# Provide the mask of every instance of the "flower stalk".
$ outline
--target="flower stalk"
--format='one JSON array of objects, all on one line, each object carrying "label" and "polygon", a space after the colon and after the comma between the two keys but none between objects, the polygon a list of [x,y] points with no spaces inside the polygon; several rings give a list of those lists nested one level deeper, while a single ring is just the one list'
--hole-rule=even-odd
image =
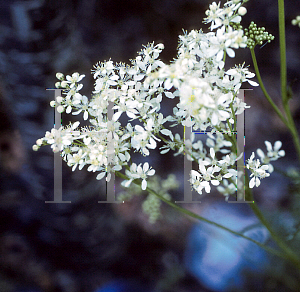
[{"label": "flower stalk", "polygon": [[[268,252],[283,259],[290,260],[296,265],[300,268],[300,261],[298,261],[294,254],[290,252],[288,254],[286,250],[282,252],[275,249],[266,245],[247,236],[239,232],[233,230],[222,225],[207,219],[197,214],[178,205],[158,194],[147,186],[146,191],[158,197],[162,201],[169,205],[171,207],[183,214],[187,216],[201,221],[228,232],[236,236],[241,237],[254,243],[262,248]],[[267,223],[268,224],[264,217],[258,209],[257,214],[261,217],[259,218],[263,224]],[[120,172],[116,172],[116,176],[117,176],[123,179],[130,179],[125,175]],[[137,180],[134,180],[133,183],[139,186],[141,185],[141,182]],[[269,225],[267,226],[270,228],[266,228],[270,231],[271,229]]]}]

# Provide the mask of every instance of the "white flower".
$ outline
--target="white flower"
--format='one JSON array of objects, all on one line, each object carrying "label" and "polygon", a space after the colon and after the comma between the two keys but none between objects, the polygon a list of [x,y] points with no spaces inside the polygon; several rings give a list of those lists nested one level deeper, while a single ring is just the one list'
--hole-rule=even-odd
[{"label": "white flower", "polygon": [[64,75],[62,73],[58,72],[57,74],[56,72],[56,78],[62,81],[64,80]]},{"label": "white flower", "polygon": [[[107,160],[104,152],[100,153],[97,153],[97,151],[94,151],[94,154],[93,152],[89,153],[89,159],[86,160],[86,164],[90,164],[88,168],[86,169],[89,171],[95,172],[98,171],[100,171],[104,168],[100,165],[107,165]],[[98,176],[97,179],[100,179]]]},{"label": "white flower", "polygon": [[54,152],[58,152],[63,150],[65,146],[68,146],[72,144],[72,137],[70,134],[66,134],[63,130],[63,127],[58,128],[60,129],[52,129],[51,132],[49,132],[47,131],[45,136],[44,141],[50,145],[53,151]]},{"label": "white flower", "polygon": [[215,178],[214,173],[219,171],[221,169],[217,166],[211,166],[206,169],[204,165],[205,165],[205,161],[199,161],[199,170],[202,177],[205,181],[209,181],[214,185],[219,185],[219,181]]},{"label": "white flower", "polygon": [[118,110],[119,111],[115,112],[112,119],[115,121],[117,121],[123,112],[126,112],[127,116],[132,119],[136,119],[137,118],[136,114],[138,114],[138,111],[134,108],[137,108],[139,105],[138,101],[129,99],[125,100],[127,99],[124,97],[120,97],[120,101],[119,104],[113,107],[114,110]]},{"label": "white flower", "polygon": [[195,190],[200,194],[202,194],[202,190],[205,189],[206,193],[210,193],[210,185],[208,181],[204,181],[201,179],[201,175],[196,171],[195,170],[191,170],[191,175],[190,173],[191,179],[190,177],[190,182]]},{"label": "white flower", "polygon": [[205,189],[206,193],[210,193],[211,188],[210,183],[215,186],[219,185],[219,181],[214,175],[215,172],[219,172],[221,169],[220,167],[212,165],[207,168],[204,166],[207,166],[211,164],[214,160],[215,154],[213,149],[211,147],[210,152],[211,156],[213,160],[210,162],[206,160],[199,159],[198,163],[199,165],[199,172],[194,170],[191,170],[191,177],[190,181],[194,189],[200,194],[202,194],[202,189]]},{"label": "white flower", "polygon": [[39,146],[37,145],[33,145],[32,147],[33,151],[38,151],[39,150]]},{"label": "white flower", "polygon": [[151,176],[155,174],[155,170],[150,168],[148,162],[146,162],[145,164],[144,162],[143,168],[140,163],[138,166],[134,163],[130,166],[130,170],[126,170],[126,173],[129,178],[129,180],[125,181],[122,182],[122,185],[126,187],[130,187],[129,186],[134,179],[138,179],[141,178],[142,180],[142,185],[141,183],[142,190],[146,190],[147,186],[147,182],[146,180],[147,176]]},{"label": "white flower", "polygon": [[265,141],[265,144],[268,152],[267,155],[270,159],[272,161],[274,161],[281,157],[285,156],[285,151],[283,150],[278,150],[281,148],[282,144],[282,142],[280,141],[276,141],[274,144],[274,149],[272,146],[270,142],[269,141]]},{"label": "white flower", "polygon": [[77,72],[75,73],[73,73],[72,76],[68,75],[66,77],[66,82],[70,84],[70,88],[75,87],[76,83],[80,82],[85,76],[86,75],[81,75]]},{"label": "white flower", "polygon": [[227,32],[225,34],[225,26],[223,26],[223,27],[217,30],[216,39],[216,45],[218,48],[218,52],[216,58],[217,61],[221,61],[223,59],[224,53],[225,51],[229,57],[234,58],[235,56],[235,52],[230,48],[232,44],[232,40],[234,37],[234,33],[231,27],[229,27]]},{"label": "white flower", "polygon": [[279,158],[284,156],[285,155],[285,151],[283,150],[278,150],[281,148],[282,144],[282,142],[280,141],[276,141],[274,145],[274,151],[272,145],[269,141],[265,141],[265,144],[268,152],[267,155],[260,149],[257,149],[257,153],[259,157],[260,157],[263,164],[267,164],[269,168],[268,169],[269,173],[272,173],[274,170],[274,168],[272,164],[270,164],[270,161],[275,161]]},{"label": "white flower", "polygon": [[236,154],[231,153],[230,155],[227,154],[223,159],[218,161],[218,166],[220,166],[223,174],[222,175],[223,178],[227,178],[238,175],[237,174],[237,170],[229,167],[235,165],[235,162],[242,157],[243,153],[242,153],[237,159]]},{"label": "white flower", "polygon": [[234,31],[232,34],[232,40],[231,47],[238,49],[239,48],[245,48],[247,45],[247,38],[244,34],[243,30],[237,30],[239,31]]},{"label": "white flower", "polygon": [[99,63],[94,66],[95,69],[93,70],[94,72],[94,78],[95,80],[98,76],[102,76],[109,75],[114,69],[113,61],[110,60],[102,63]]},{"label": "white flower", "polygon": [[72,154],[68,154],[67,157],[68,162],[68,166],[72,166],[72,171],[76,171],[75,170],[79,164],[79,170],[81,170],[84,166],[86,163],[84,158],[87,154],[87,152],[84,152],[83,154],[83,149],[78,149],[80,150],[76,153]]},{"label": "white flower", "polygon": [[253,73],[248,71],[248,68],[243,68],[243,65],[227,70],[229,71],[226,71],[226,74],[230,75],[232,80],[235,87],[235,91],[238,91],[241,86],[242,83],[244,82],[248,82],[250,85],[255,86],[259,86],[259,84],[249,79],[250,78],[252,78],[256,75]]},{"label": "white flower", "polygon": [[226,197],[226,200],[228,200],[229,196],[235,193],[237,190],[236,186],[232,183],[230,183],[229,185],[228,180],[225,179],[222,181],[223,185],[224,186],[219,186],[218,185],[217,190]]},{"label": "white flower", "polygon": [[255,156],[254,152],[252,152],[252,154],[248,160],[247,163],[247,168],[250,169],[252,173],[251,173],[250,177],[252,177],[252,178],[249,183],[249,187],[252,188],[255,186],[258,187],[260,184],[260,179],[270,176],[271,175],[267,172],[266,172],[269,168],[269,166],[267,165],[261,165],[259,159],[255,160],[253,160]]},{"label": "white flower", "polygon": [[36,141],[36,145],[40,147],[43,143],[43,139],[37,139]]},{"label": "white flower", "polygon": [[81,102],[80,104],[76,104],[76,107],[80,109],[79,110],[75,112],[71,113],[74,115],[77,115],[83,111],[83,119],[85,120],[89,119],[88,118],[89,102],[87,97],[86,96],[82,96],[80,95],[81,97],[79,102]]},{"label": "white flower", "polygon": [[151,149],[155,149],[157,145],[156,141],[153,139],[160,141],[159,139],[155,137],[152,133],[154,125],[154,122],[152,118],[149,118],[145,126],[145,130],[142,126],[136,124],[135,129],[136,131],[133,137],[131,142],[133,147],[137,150],[139,150],[145,155],[149,155],[149,151],[146,147],[150,148]]},{"label": "white flower", "polygon": [[213,3],[209,5],[209,10],[208,10],[204,13],[208,16],[204,20],[205,23],[212,23],[211,26],[211,30],[212,30],[222,25],[222,22],[224,18],[224,13],[222,9],[220,9],[220,1],[217,5],[216,2],[213,2]]}]

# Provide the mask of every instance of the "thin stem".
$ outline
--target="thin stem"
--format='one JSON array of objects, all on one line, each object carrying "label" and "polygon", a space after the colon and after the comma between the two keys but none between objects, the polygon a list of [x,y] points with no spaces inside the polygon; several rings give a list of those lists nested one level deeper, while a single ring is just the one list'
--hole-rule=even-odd
[{"label": "thin stem", "polygon": [[282,113],[275,104],[265,88],[259,71],[257,62],[254,50],[254,48],[250,49],[254,67],[259,84],[265,96],[279,117],[289,130],[292,136],[299,160],[300,162],[300,141],[298,133],[293,119],[291,114],[290,109],[288,102],[287,89],[287,77],[286,54],[285,31],[284,1],[285,0],[278,0],[279,29],[280,53],[280,64],[281,70],[280,74],[281,78],[281,89],[282,101],[287,120]]},{"label": "thin stem", "polygon": [[[182,213],[188,216],[199,220],[226,231],[232,234],[243,238],[252,242],[256,244],[270,253],[284,259],[290,259],[290,257],[284,253],[279,251],[251,238],[243,234],[230,229],[222,225],[215,222],[209,220],[199,215],[179,206],[179,205],[172,202],[168,200],[162,196],[158,194],[153,190],[148,187],[145,190],[152,194],[156,196],[161,200],[170,206]],[[127,176],[117,171],[117,172],[114,173],[119,177],[125,179],[129,179]],[[295,263],[300,269],[300,262],[298,262],[295,257],[293,263]],[[133,180],[133,182],[137,185],[141,186],[141,182],[138,180]]]},{"label": "thin stem", "polygon": [[250,206],[254,213],[260,221],[268,230],[270,234],[273,239],[281,249],[289,260],[296,265],[299,270],[300,268],[300,260],[299,258],[293,251],[284,241],[283,239],[278,236],[276,232],[275,233],[271,226],[262,213],[255,202],[251,204],[250,205]]},{"label": "thin stem", "polygon": [[[300,161],[300,141],[298,133],[293,119],[291,114],[289,105],[288,104],[288,100],[283,96],[282,100],[287,119],[286,119],[278,108],[275,104],[272,99],[267,92],[265,88],[259,71],[254,49],[250,49],[253,62],[257,78],[260,86],[265,96],[279,117],[289,130],[292,136],[293,140],[297,153],[299,161]],[[282,94],[286,94],[286,90],[282,90]],[[283,85],[286,82],[282,82]],[[284,74],[282,73],[282,75],[286,75]]]},{"label": "thin stem", "polygon": [[290,111],[290,107],[288,105],[286,106],[285,107],[285,111],[288,118],[289,125],[289,129],[292,136],[294,145],[296,149],[298,157],[299,162],[300,160],[300,141],[298,132],[293,119]]},{"label": "thin stem", "polygon": [[285,27],[285,19],[284,4],[284,0],[278,0],[278,9],[279,29],[279,33],[280,53],[280,70],[281,88],[281,92],[283,104],[287,104],[288,103],[287,92],[287,76],[286,55],[286,48]]},{"label": "thin stem", "polygon": [[[265,96],[275,111],[282,121],[287,127],[291,133],[293,137],[294,143],[300,160],[300,145],[299,138],[293,119],[291,115],[290,110],[288,103],[287,90],[287,77],[286,56],[285,29],[284,1],[285,0],[278,0],[279,29],[280,49],[280,54],[281,70],[280,74],[281,84],[281,93],[284,110],[287,118],[284,117],[282,113],[275,104],[265,88],[261,78],[254,50],[254,48],[250,49],[253,62],[257,78],[261,88]],[[258,207],[254,201],[250,206],[254,213],[260,221],[268,230],[273,239],[281,249],[289,260],[294,263],[297,268],[300,269],[300,259],[284,241],[273,229],[270,224],[265,217]],[[252,197],[252,193],[248,186],[247,189],[248,196]],[[246,185],[248,185],[249,179],[248,175],[246,173]]]},{"label": "thin stem", "polygon": [[261,78],[261,77],[258,66],[254,50],[254,48],[250,49],[251,54],[255,71],[257,79],[262,90],[265,96],[277,114],[284,124],[289,128],[288,122],[271,98],[266,89]]},{"label": "thin stem", "polygon": [[253,199],[252,191],[251,190],[248,186],[249,186],[249,178],[247,172],[245,175],[247,199],[252,201],[254,202],[250,204],[250,207],[256,216],[265,227],[266,227],[270,234],[273,239],[285,254],[285,258],[289,260],[299,269],[300,269],[300,260],[299,258],[293,251],[284,241],[281,237],[279,237],[265,217]]},{"label": "thin stem", "polygon": [[285,25],[285,17],[284,4],[284,0],[278,0],[278,9],[279,31],[280,55],[280,66],[281,70],[280,74],[281,84],[281,92],[282,102],[289,126],[288,126],[293,138],[293,140],[297,153],[300,162],[300,141],[298,133],[291,113],[289,105],[289,99],[287,93],[287,75],[286,52],[286,48]]}]

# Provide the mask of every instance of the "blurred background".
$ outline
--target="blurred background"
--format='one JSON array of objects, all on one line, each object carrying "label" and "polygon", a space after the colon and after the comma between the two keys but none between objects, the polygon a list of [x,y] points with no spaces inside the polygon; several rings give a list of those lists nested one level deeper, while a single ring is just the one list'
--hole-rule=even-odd
[{"label": "blurred background", "polygon": [[[95,175],[84,170],[73,172],[63,164],[63,201],[71,200],[72,204],[45,204],[45,200],[53,200],[53,154],[48,146],[34,153],[31,147],[45,132],[53,127],[54,111],[48,104],[54,97],[54,92],[45,89],[54,87],[56,71],[68,75],[77,72],[85,75],[83,93],[89,96],[93,89],[93,81],[90,71],[96,62],[111,59],[115,62],[130,62],[147,42],[164,43],[165,47],[160,58],[167,63],[176,57],[178,36],[183,30],[200,29],[209,30],[202,22],[210,0],[46,0],[10,1],[0,0],[0,168],[0,292],[39,291],[85,292],[106,291],[223,291],[227,284],[214,285],[203,281],[192,266],[193,252],[189,244],[196,238],[195,223],[181,216],[176,216],[169,209],[166,220],[150,225],[146,216],[141,213],[141,199],[121,205],[97,204],[98,200],[105,195],[105,183],[96,181]],[[298,164],[291,138],[283,124],[273,113],[259,88],[246,92],[245,100],[251,107],[246,113],[246,158],[258,148],[265,149],[264,141],[282,140],[286,156],[274,165],[283,170]],[[247,27],[252,20],[275,36],[275,41],[263,47],[256,47],[257,58],[266,88],[278,105],[280,100],[280,73],[277,4],[274,0],[251,0],[246,5],[248,12],[243,19],[242,26]],[[300,55],[300,28],[291,25],[291,20],[300,14],[300,4],[298,0],[286,0],[287,49],[288,83],[294,94],[291,101],[292,111],[298,126],[300,118]],[[254,192],[255,198],[260,205],[271,213],[281,212],[285,218],[289,218],[291,199],[291,182],[282,175],[275,174],[261,182],[262,186]],[[173,158],[172,154],[161,156],[157,153],[151,153],[149,164],[165,179],[168,173],[175,173],[181,185],[178,191],[172,193],[174,200],[183,200],[183,158]],[[201,198],[203,203],[188,207],[201,214],[217,203],[227,210],[222,197],[213,195]],[[249,50],[238,50],[236,59],[230,65],[246,63],[253,69]],[[246,206],[235,208],[243,214],[250,214]],[[73,118],[66,116],[66,121]],[[224,262],[217,263],[224,266]]]}]

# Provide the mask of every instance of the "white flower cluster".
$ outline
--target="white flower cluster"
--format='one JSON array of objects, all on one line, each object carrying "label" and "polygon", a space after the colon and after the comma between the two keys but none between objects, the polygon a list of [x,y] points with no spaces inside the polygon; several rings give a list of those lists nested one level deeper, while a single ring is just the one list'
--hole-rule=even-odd
[{"label": "white flower cluster", "polygon": [[[201,140],[191,144],[192,148],[186,148],[187,153],[190,153],[189,157],[193,160],[198,161],[199,168],[198,171],[194,170],[191,171],[191,176],[190,181],[194,189],[201,195],[204,188],[206,193],[210,193],[211,189],[211,184],[220,187],[216,188],[227,197],[235,193],[237,189],[237,179],[238,173],[235,165],[237,160],[241,158],[242,154],[239,157],[231,151],[223,147],[232,147],[232,142],[225,140],[225,135],[218,132],[215,134],[207,134],[206,146],[209,147],[209,156],[208,156]],[[216,157],[216,152],[224,154],[219,161]],[[191,141],[193,141],[195,135],[192,135]],[[226,189],[222,186],[218,186],[222,183],[226,188]],[[230,184],[228,181],[229,178]]]},{"label": "white flower cluster", "polygon": [[[110,60],[96,64],[92,72],[95,80],[93,95],[90,100],[79,92],[84,86],[80,83],[85,76],[77,73],[65,77],[62,73],[57,73],[57,87],[62,89],[64,95],[49,103],[60,112],[76,115],[83,114],[83,120],[90,122],[91,126],[79,128],[79,121],[70,126],[51,130],[33,146],[34,151],[44,144],[51,145],[53,151],[60,151],[63,158],[72,169],[87,167],[88,171],[98,172],[97,179],[105,177],[109,181],[112,172],[121,171],[124,167],[127,178],[122,184],[127,188],[134,179],[140,179],[143,191],[147,188],[147,177],[154,175],[155,171],[146,163],[138,165],[131,161],[131,149],[145,156],[150,155],[150,150],[155,149],[158,142],[163,142],[159,153],[164,154],[171,150],[176,151],[175,155],[186,154],[188,159],[198,162],[200,170],[191,172],[191,184],[201,194],[203,189],[210,193],[210,184],[219,185],[218,190],[225,195],[232,194],[236,186],[235,179],[239,175],[235,169],[236,160],[240,158],[233,154],[234,142],[232,134],[236,126],[236,115],[241,114],[248,106],[236,96],[243,82],[248,82],[253,86],[259,85],[250,79],[256,76],[241,64],[225,71],[226,56],[235,57],[234,49],[246,47],[247,39],[242,30],[233,28],[232,23],[238,24],[246,10],[241,6],[245,1],[232,0],[226,2],[223,8],[215,3],[210,5],[205,22],[211,24],[211,31],[207,33],[194,30],[179,37],[178,57],[168,66],[159,59],[159,54],[164,48],[163,44],[147,44],[129,65],[115,63]],[[173,127],[179,125],[191,127],[195,130],[206,131],[209,127],[215,134],[208,134],[206,145],[209,149],[209,157],[201,141],[194,142],[194,137],[185,141],[177,134],[166,128],[168,123]],[[166,117],[160,112],[163,96],[179,101],[173,109],[173,114]],[[258,169],[267,169],[249,160],[249,169],[254,170],[255,186],[264,174]],[[121,124],[122,113],[127,115],[127,124]],[[220,160],[216,159],[221,155]]]},{"label": "white flower cluster", "polygon": [[206,11],[207,18],[203,19],[205,23],[211,23],[211,30],[212,30],[221,26],[226,27],[230,26],[231,23],[240,23],[241,21],[241,16],[245,15],[247,11],[245,7],[242,7],[243,2],[244,3],[248,1],[234,0],[232,1],[228,1],[224,4],[224,8],[220,8],[220,1],[217,5],[215,1],[209,6],[209,10]]},{"label": "white flower cluster", "polygon": [[[154,97],[150,92],[149,85],[146,86],[144,81],[147,75],[165,64],[157,58],[163,48],[163,44],[150,44],[142,50],[137,58],[132,61],[132,67],[121,64],[114,65],[112,61],[103,62],[96,65],[94,70],[95,88],[91,101],[79,92],[83,87],[80,82],[84,76],[77,73],[64,77],[63,73],[57,73],[57,77],[60,81],[56,83],[57,87],[63,89],[64,96],[58,96],[50,105],[57,107],[58,112],[64,112],[75,115],[82,113],[84,121],[89,119],[91,126],[78,129],[79,121],[67,128],[53,129],[49,132],[32,147],[35,151],[42,145],[47,144],[51,145],[53,151],[60,151],[63,158],[74,171],[78,165],[80,170],[87,164],[87,171],[99,172],[96,179],[101,179],[106,175],[109,182],[111,172],[120,171],[123,166],[128,166],[130,158],[130,150],[133,149],[146,156],[150,154],[148,149],[155,149],[160,138],[156,138],[160,131],[165,132],[162,127],[166,120],[159,111],[162,98],[161,94]],[[143,190],[147,187],[146,177],[155,173],[154,169],[150,170],[147,162],[141,167],[132,162],[130,169],[126,172],[129,176],[126,186],[134,179],[141,178]],[[133,126],[129,121],[123,128],[118,120],[122,113],[126,113],[130,121],[139,120],[142,124]],[[113,114],[110,120],[108,116],[110,103]]]},{"label": "white flower cluster", "polygon": [[267,149],[267,155],[265,155],[263,151],[261,149],[257,149],[257,155],[260,157],[261,161],[258,159],[254,160],[255,155],[254,152],[252,154],[248,160],[247,159],[247,163],[246,167],[252,172],[250,176],[252,178],[249,183],[249,187],[252,188],[255,186],[258,187],[260,184],[260,179],[270,176],[270,175],[274,170],[274,168],[272,164],[270,164],[270,161],[274,161],[278,160],[278,158],[285,156],[285,151],[280,149],[282,145],[282,141],[276,141],[273,148],[272,144],[268,141],[264,141]]},{"label": "white flower cluster", "polygon": [[[175,96],[179,96],[180,101],[174,109],[174,117],[170,118],[185,126],[192,126],[196,129],[205,130],[210,126],[222,130],[231,130],[223,123],[229,119],[232,123],[236,114],[240,113],[247,107],[246,104],[241,102],[236,95],[243,82],[249,82],[253,87],[259,84],[249,79],[256,76],[241,65],[237,66],[226,71],[224,68],[225,64],[226,54],[230,57],[235,57],[234,49],[245,48],[247,43],[247,39],[243,34],[243,30],[234,30],[230,25],[232,21],[237,22],[241,21],[241,16],[237,14],[237,9],[241,7],[241,3],[234,4],[229,0],[222,9],[214,3],[210,6],[210,10],[206,13],[210,15],[216,12],[221,17],[214,20],[219,25],[213,25],[212,29],[218,28],[216,31],[207,33],[194,30],[179,37],[180,41],[178,51],[178,57],[174,62],[167,66],[163,66],[149,76],[146,80],[153,92],[153,88],[163,90],[167,97],[172,98]],[[228,23],[221,20],[223,16],[228,20]],[[210,22],[210,17],[206,22]]]}]

